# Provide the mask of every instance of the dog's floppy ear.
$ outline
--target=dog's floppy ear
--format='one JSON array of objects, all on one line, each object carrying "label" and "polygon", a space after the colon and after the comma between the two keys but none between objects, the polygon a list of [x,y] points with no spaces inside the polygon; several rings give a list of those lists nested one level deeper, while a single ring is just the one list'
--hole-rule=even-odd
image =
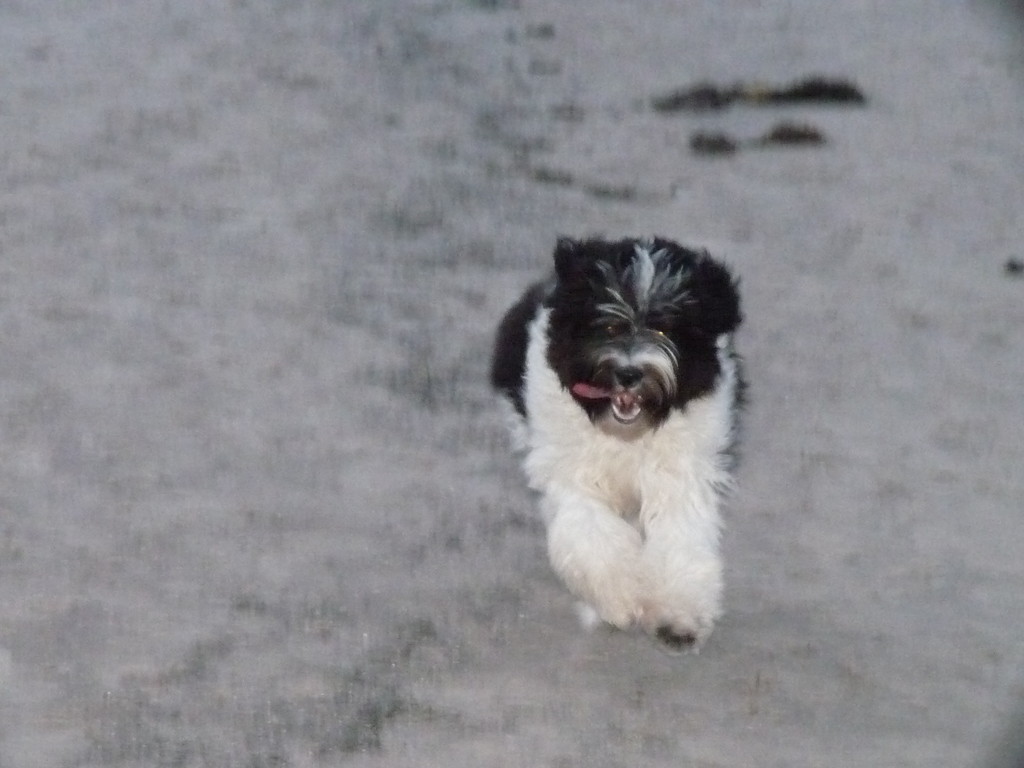
[{"label": "dog's floppy ear", "polygon": [[738,288],[738,281],[734,279],[727,268],[713,259],[705,252],[698,261],[694,270],[693,283],[700,308],[698,324],[707,335],[715,336],[734,331],[742,321]]},{"label": "dog's floppy ear", "polygon": [[564,283],[570,282],[584,271],[584,267],[589,261],[583,252],[582,245],[580,241],[568,237],[562,236],[558,238],[554,252],[554,259],[556,275],[559,281]]}]

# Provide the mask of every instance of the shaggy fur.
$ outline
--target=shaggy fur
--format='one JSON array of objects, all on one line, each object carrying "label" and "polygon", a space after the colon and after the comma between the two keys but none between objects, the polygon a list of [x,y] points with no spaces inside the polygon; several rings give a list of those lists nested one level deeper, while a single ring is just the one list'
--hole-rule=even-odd
[{"label": "shaggy fur", "polygon": [[737,410],[743,384],[731,337],[741,320],[737,285],[727,269],[708,255],[663,239],[610,241],[561,239],[554,252],[555,272],[550,279],[532,286],[506,314],[498,331],[491,373],[492,385],[507,397],[514,410],[513,429],[530,486],[541,493],[551,564],[569,588],[606,622],[622,629],[639,626],[675,650],[698,645],[707,638],[721,612],[722,567],[719,555],[720,501],[731,482]]}]

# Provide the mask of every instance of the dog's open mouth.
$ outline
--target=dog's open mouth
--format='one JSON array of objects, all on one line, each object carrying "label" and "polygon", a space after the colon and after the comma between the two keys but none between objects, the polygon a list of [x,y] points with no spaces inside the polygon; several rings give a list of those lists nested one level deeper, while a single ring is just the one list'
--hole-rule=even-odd
[{"label": "dog's open mouth", "polygon": [[642,409],[642,400],[639,394],[629,391],[617,391],[611,397],[611,403],[613,415],[620,423],[629,424],[633,422],[640,416]]},{"label": "dog's open mouth", "polygon": [[642,398],[640,394],[633,391],[620,389],[616,390],[600,387],[584,382],[578,382],[572,386],[572,392],[580,398],[592,400],[610,399],[612,414],[619,423],[630,424],[638,419],[642,411]]}]

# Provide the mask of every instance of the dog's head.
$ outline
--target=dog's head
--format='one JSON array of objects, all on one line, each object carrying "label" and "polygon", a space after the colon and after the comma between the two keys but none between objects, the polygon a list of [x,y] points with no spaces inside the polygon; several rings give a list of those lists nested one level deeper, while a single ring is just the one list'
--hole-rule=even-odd
[{"label": "dog's head", "polygon": [[674,408],[684,408],[689,401],[711,392],[720,373],[720,355],[741,319],[736,283],[727,269],[704,252],[692,251],[668,240],[579,241],[562,238],[554,252],[556,284],[547,301],[550,313],[548,360],[561,382],[598,427],[628,439],[660,425]]}]

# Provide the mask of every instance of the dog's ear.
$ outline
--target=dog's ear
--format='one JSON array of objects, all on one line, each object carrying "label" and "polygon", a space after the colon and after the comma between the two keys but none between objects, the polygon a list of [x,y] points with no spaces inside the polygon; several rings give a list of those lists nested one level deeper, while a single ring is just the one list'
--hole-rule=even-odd
[{"label": "dog's ear", "polygon": [[711,336],[716,336],[734,331],[742,321],[737,281],[725,266],[714,260],[705,252],[698,261],[694,270],[693,283],[697,299],[700,307],[698,324],[703,332]]},{"label": "dog's ear", "polygon": [[589,260],[583,251],[581,242],[571,238],[562,236],[558,238],[554,252],[554,259],[556,275],[559,281],[563,283],[572,282],[574,278],[582,274]]}]

